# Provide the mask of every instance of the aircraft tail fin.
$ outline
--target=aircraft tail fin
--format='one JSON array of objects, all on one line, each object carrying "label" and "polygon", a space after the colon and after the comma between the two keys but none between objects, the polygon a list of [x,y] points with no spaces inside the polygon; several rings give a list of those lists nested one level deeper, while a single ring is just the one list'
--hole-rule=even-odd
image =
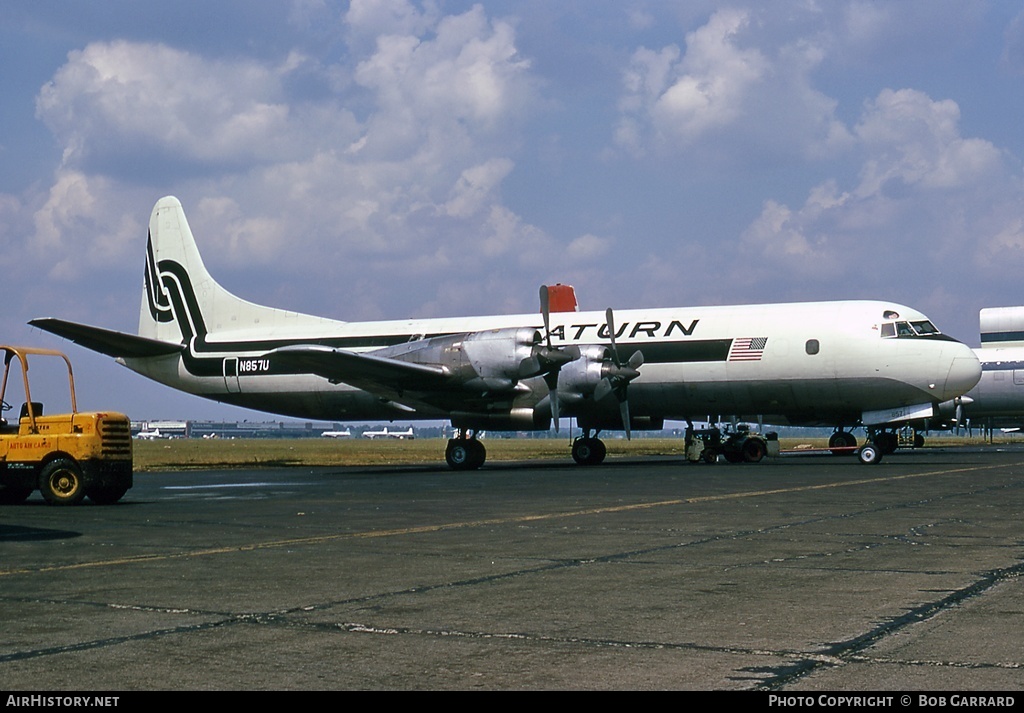
[{"label": "aircraft tail fin", "polygon": [[558,284],[545,287],[548,293],[549,311],[553,313],[560,312],[578,312],[579,308],[574,288],[570,285]]},{"label": "aircraft tail fin", "polygon": [[204,339],[211,332],[243,330],[258,326],[265,335],[280,330],[319,325],[329,320],[255,304],[242,299],[229,292],[215,281],[204,264],[178,198],[169,196],[159,200],[154,207],[150,221],[138,335],[145,338],[188,344],[195,338]]},{"label": "aircraft tail fin", "polygon": [[979,314],[981,347],[986,348],[1003,348],[1024,346],[1024,306],[987,308],[981,309]]}]

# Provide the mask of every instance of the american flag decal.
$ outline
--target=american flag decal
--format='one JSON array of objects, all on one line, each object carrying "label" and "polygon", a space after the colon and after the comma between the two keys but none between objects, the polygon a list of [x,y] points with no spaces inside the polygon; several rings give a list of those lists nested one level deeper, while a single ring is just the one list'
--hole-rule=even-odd
[{"label": "american flag decal", "polygon": [[767,337],[748,338],[738,338],[734,339],[728,356],[728,361],[757,361],[761,360],[767,341]]}]

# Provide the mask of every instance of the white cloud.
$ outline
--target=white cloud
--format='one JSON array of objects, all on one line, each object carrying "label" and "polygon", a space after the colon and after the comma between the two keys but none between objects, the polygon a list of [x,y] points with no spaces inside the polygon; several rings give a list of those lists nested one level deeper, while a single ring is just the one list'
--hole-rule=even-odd
[{"label": "white cloud", "polygon": [[585,234],[574,239],[566,249],[565,258],[569,263],[574,265],[581,262],[591,262],[604,256],[610,248],[611,240],[590,234]]},{"label": "white cloud", "polygon": [[[925,3],[782,3],[782,9],[747,2],[633,9],[603,5],[585,18],[554,7],[537,16],[512,17],[526,5],[501,6],[508,18],[478,4],[445,16],[453,5],[423,0],[357,0],[343,5],[303,0],[286,12],[289,26],[253,54],[159,34],[153,41],[97,39],[74,49],[36,98],[36,112],[57,138],[66,156],[49,185],[27,191],[0,209],[0,222],[22,227],[34,262],[79,241],[97,262],[103,256],[135,275],[151,201],[168,192],[181,196],[212,270],[251,285],[265,272],[279,285],[272,294],[246,294],[251,299],[294,297],[293,308],[339,303],[344,317],[426,314],[475,311],[485,293],[493,306],[520,299],[532,308],[533,285],[546,278],[583,280],[591,301],[620,303],[601,292],[618,289],[653,303],[729,300],[834,295],[840,285],[897,284],[897,265],[927,261],[930,277],[985,260],[1005,274],[1019,243],[1019,173],[1009,152],[961,128],[960,106],[978,136],[989,137],[974,108],[954,92],[937,101],[914,89],[879,91],[904,52],[916,57],[916,22],[930,13]],[[943,3],[928,24],[948,39],[958,11]],[[82,280],[81,266],[65,261],[45,268]],[[614,234],[637,235],[627,252],[613,247]],[[590,38],[580,28],[608,33]],[[613,149],[602,143],[615,131]]]},{"label": "white cloud", "polygon": [[[290,55],[275,67],[252,60],[223,61],[211,60],[161,44],[116,41],[91,43],[82,50],[69,52],[68,61],[38,93],[37,114],[67,147],[65,157],[67,166],[80,168],[103,164],[109,173],[117,173],[116,166],[141,155],[161,156],[167,161],[204,164],[278,160],[295,155],[307,141],[299,133],[311,129],[302,117],[295,116],[283,93],[281,79],[303,62],[297,55]],[[334,127],[344,122],[344,116],[333,119]],[[321,125],[315,127],[319,133],[329,128]]]},{"label": "white cloud", "polygon": [[446,135],[483,133],[504,126],[530,104],[532,88],[528,61],[518,56],[513,28],[506,22],[489,20],[479,5],[461,15],[442,18],[434,29],[434,39],[427,39],[413,34],[384,34],[378,37],[375,54],[358,64],[354,74],[356,82],[373,92],[378,106],[377,114],[371,121],[371,141],[388,145],[396,141],[420,141],[432,131],[443,131]]},{"label": "white cloud", "polygon": [[455,217],[467,217],[479,211],[481,206],[493,199],[492,192],[511,171],[514,165],[512,161],[504,158],[494,158],[483,164],[464,170],[452,192],[452,197],[443,207],[443,212],[447,215]]},{"label": "white cloud", "polygon": [[736,35],[746,27],[749,18],[746,13],[733,10],[722,10],[714,14],[706,25],[687,35],[687,47],[685,56],[673,45],[656,52],[643,48],[634,53],[630,67],[625,74],[626,96],[622,101],[623,108],[650,124],[653,131],[670,143],[688,144],[709,130],[730,124],[739,116],[749,87],[760,79],[765,70],[765,59],[756,49],[741,49],[736,42]]},{"label": "white cloud", "polygon": [[49,190],[44,204],[33,213],[34,233],[28,244],[26,258],[50,279],[86,279],[98,269],[106,270],[124,254],[127,246],[135,244],[143,232],[142,221],[135,219],[131,213],[122,213],[116,209],[125,207],[116,199],[117,187],[103,177],[92,177],[77,171],[60,170]]},{"label": "white cloud", "polygon": [[782,156],[792,152],[819,159],[849,146],[848,130],[834,117],[837,102],[811,87],[811,72],[826,55],[816,36],[785,40],[785,33],[763,31],[759,13],[728,8],[714,13],[705,25],[687,34],[685,53],[673,44],[658,50],[636,49],[623,76],[624,93],[619,102],[621,115],[615,131],[616,143],[637,155],[663,148],[680,151],[710,141],[718,152],[737,154],[755,145],[758,152]]},{"label": "white cloud", "polygon": [[[128,208],[108,197],[127,185],[156,184],[150,200],[167,193],[179,194],[213,268],[233,271],[268,265],[280,271],[336,277],[316,286],[324,291],[375,266],[366,259],[388,259],[393,274],[421,274],[420,263],[458,272],[488,256],[512,256],[514,266],[533,262],[532,254],[550,239],[502,204],[501,185],[514,168],[515,131],[536,101],[537,87],[528,61],[519,55],[513,25],[488,17],[481,5],[457,15],[443,16],[430,4],[421,12],[408,2],[352,2],[340,19],[353,37],[375,38],[362,44],[367,53],[347,56],[341,64],[326,64],[294,49],[276,61],[250,58],[219,59],[163,44],[125,41],[95,42],[73,52],[37,95],[37,114],[64,145],[65,163],[44,207],[37,212],[32,245],[40,253],[79,234],[101,235],[100,225],[129,214],[136,225],[148,218],[148,201]],[[308,3],[292,12],[293,23],[324,15],[326,8]],[[297,94],[303,82],[317,85],[317,93]],[[140,231],[128,238],[117,231],[118,240],[141,241]],[[75,265],[56,268],[72,275]],[[436,259],[458,254],[459,260]]]},{"label": "white cloud", "polygon": [[965,139],[959,135],[960,110],[956,102],[950,100],[934,101],[922,92],[909,89],[895,91],[887,89],[882,91],[874,101],[867,104],[864,115],[855,128],[855,133],[870,155],[864,167],[861,184],[856,191],[862,196],[880,192],[888,181],[898,180],[905,184],[933,188],[954,188],[971,184],[998,170],[1001,159],[1000,152],[989,142],[979,139]]},{"label": "white cloud", "polygon": [[[770,199],[742,236],[743,248],[755,257],[759,279],[783,276],[825,285],[839,277],[860,280],[860,289],[891,292],[927,276],[939,283],[954,284],[968,265],[984,263],[988,274],[995,279],[1024,265],[1019,213],[1024,196],[1019,164],[1011,164],[989,141],[961,136],[959,107],[952,100],[934,100],[918,90],[884,90],[866,105],[854,132],[861,169],[855,186],[843,191],[832,178],[811,189],[803,206],[793,209]],[[1004,264],[996,267],[998,253]]]},{"label": "white cloud", "polygon": [[353,34],[370,38],[376,38],[382,35],[396,35],[421,36],[437,22],[437,11],[428,7],[422,13],[406,0],[352,0],[344,17],[345,25]]}]

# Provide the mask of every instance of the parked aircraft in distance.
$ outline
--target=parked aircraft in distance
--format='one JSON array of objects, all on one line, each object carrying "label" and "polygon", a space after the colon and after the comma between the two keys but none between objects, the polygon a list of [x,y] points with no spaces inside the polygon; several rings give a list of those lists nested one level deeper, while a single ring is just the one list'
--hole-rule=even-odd
[{"label": "parked aircraft in distance", "polygon": [[411,426],[405,431],[389,431],[386,426],[381,430],[374,430],[364,431],[362,436],[369,439],[382,438],[407,439],[414,439],[415,435]]},{"label": "parked aircraft in distance", "polygon": [[171,437],[168,435],[161,434],[159,427],[151,430],[145,429],[139,432],[135,437],[142,440],[152,440]]},{"label": "parked aircraft in distance", "polygon": [[352,435],[350,430],[346,429],[344,430],[333,430],[325,431],[321,433],[321,437],[332,438],[348,438]]},{"label": "parked aircraft in distance", "polygon": [[[729,414],[748,420],[762,414],[770,423],[871,425],[905,419],[967,392],[980,378],[980,363],[970,348],[937,330],[923,313],[886,301],[850,301],[645,309],[598,312],[551,311],[551,290],[541,288],[541,314],[345,322],[257,305],[239,298],[220,287],[204,266],[179,200],[170,196],[157,202],[151,215],[138,336],[49,317],[29,323],[116,359],[125,366],[159,382],[210,399],[295,417],[329,421],[446,419],[457,429],[444,454],[452,469],[477,468],[486,460],[479,430],[546,430],[562,416],[575,418],[583,433],[572,442],[572,455],[579,464],[601,463],[606,451],[598,435],[604,430],[661,429],[665,419],[703,420],[706,414]],[[757,461],[766,453],[765,441],[752,437],[741,445],[744,460]],[[858,451],[863,462],[876,463],[880,452],[869,443]],[[905,323],[916,326],[908,332],[896,327]]]}]

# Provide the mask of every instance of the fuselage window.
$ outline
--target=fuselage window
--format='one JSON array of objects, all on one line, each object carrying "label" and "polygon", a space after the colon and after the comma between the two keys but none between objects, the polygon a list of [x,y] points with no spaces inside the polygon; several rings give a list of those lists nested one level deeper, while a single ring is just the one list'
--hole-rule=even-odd
[{"label": "fuselage window", "polygon": [[811,339],[806,342],[805,346],[805,350],[808,355],[815,355],[819,353],[820,346],[818,340],[814,339]]}]

